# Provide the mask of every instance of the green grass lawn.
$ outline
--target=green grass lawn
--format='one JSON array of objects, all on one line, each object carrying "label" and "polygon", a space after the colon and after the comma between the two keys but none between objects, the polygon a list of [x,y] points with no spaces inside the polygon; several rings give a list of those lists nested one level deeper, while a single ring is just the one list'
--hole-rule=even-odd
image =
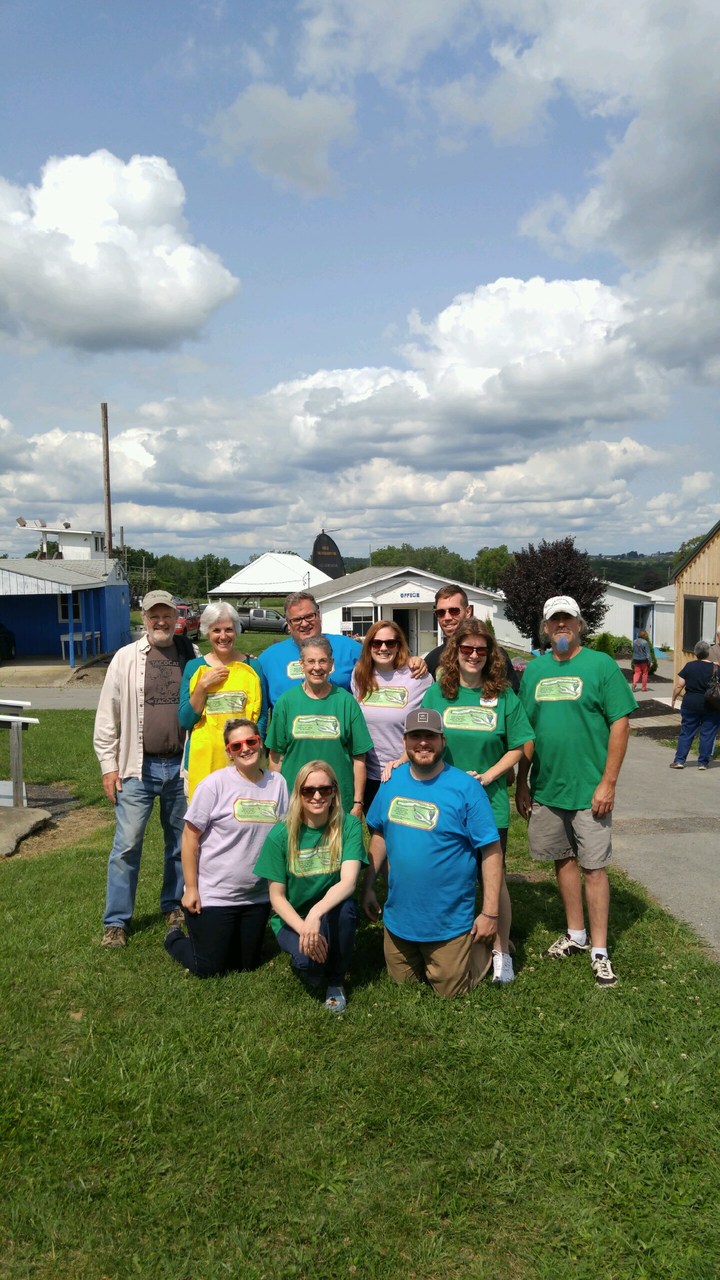
[{"label": "green grass lawn", "polygon": [[[157,907],[161,860],[158,824],[149,829],[131,943],[124,952],[99,948],[108,841],[107,832],[48,855],[0,863],[4,904],[1,1020],[3,1048],[0,1277],[57,1280],[191,1280],[370,1277],[386,1280],[627,1280],[711,1280],[720,1260],[717,1061],[720,972],[690,932],[652,904],[636,885],[614,872],[610,942],[621,984],[611,992],[594,988],[587,960],[543,963],[538,954],[564,925],[553,881],[534,877],[519,819],[512,826],[509,863],[515,919],[517,981],[506,989],[485,985],[463,1000],[443,1002],[424,989],[396,988],[384,975],[379,927],[360,926],[346,1015],[333,1019],[300,988],[268,935],[265,963],[257,973],[199,982],[171,962],[161,946],[165,928]],[[74,782],[86,801],[101,798],[95,763],[88,755],[93,713],[42,713],[44,733],[26,734],[26,778],[37,782],[36,770]]]}]

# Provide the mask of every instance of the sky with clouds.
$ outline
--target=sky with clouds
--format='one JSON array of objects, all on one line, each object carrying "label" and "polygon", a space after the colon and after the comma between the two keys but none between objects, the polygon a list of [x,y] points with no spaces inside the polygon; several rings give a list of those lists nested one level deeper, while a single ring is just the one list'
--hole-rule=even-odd
[{"label": "sky with clouds", "polygon": [[132,545],[192,557],[210,551],[240,563],[269,547],[308,553],[320,526],[333,530],[342,551],[357,556],[388,542],[443,543],[470,556],[481,546],[573,535],[589,551],[670,550],[720,519],[720,487],[715,472],[720,351],[720,12],[714,0],[635,0],[379,0],[125,0],[124,4],[4,0],[0,21],[0,551],[21,556],[34,545],[14,517],[103,528],[100,402],[109,404],[114,529]]}]

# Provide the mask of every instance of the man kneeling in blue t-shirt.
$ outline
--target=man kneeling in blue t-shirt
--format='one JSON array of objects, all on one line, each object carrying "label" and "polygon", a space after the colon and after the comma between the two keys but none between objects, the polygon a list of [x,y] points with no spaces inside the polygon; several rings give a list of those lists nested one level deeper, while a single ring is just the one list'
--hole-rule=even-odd
[{"label": "man kneeling in blue t-shirt", "polygon": [[[465,994],[480,982],[490,967],[503,871],[502,852],[489,801],[475,779],[443,761],[445,741],[440,713],[431,708],[410,713],[405,722],[404,739],[408,762],[395,769],[390,779],[380,786],[366,819],[372,835],[369,852],[371,861],[363,889],[362,909],[374,921],[381,915],[374,889],[376,875],[388,859],[388,895],[384,910],[384,951],[389,974],[398,982],[426,980],[437,994],[448,997]],[[482,862],[483,910],[475,919],[475,900],[480,858]]]}]

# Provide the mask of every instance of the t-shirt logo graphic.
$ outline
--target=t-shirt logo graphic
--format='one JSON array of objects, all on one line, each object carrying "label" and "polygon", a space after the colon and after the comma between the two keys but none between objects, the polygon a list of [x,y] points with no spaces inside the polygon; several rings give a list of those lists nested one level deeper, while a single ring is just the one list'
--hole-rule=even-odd
[{"label": "t-shirt logo graphic", "polygon": [[339,739],[341,735],[340,724],[336,716],[316,714],[318,715],[299,715],[293,720],[292,736],[296,739]]},{"label": "t-shirt logo graphic", "polygon": [[286,670],[286,675],[289,680],[299,680],[303,679],[304,673],[299,659],[295,659],[288,663]]},{"label": "t-shirt logo graphic", "polygon": [[493,732],[497,726],[497,711],[493,706],[471,706],[449,707],[445,708],[443,714],[443,724],[448,729],[467,731],[480,731]]},{"label": "t-shirt logo graphic", "polygon": [[440,812],[438,806],[430,802],[397,796],[391,800],[388,813],[388,821],[422,830],[430,831],[434,829],[437,824]]},{"label": "t-shirt logo graphic", "polygon": [[292,869],[292,874],[298,877],[304,877],[331,874],[330,847],[328,841],[324,841],[312,849],[298,849],[297,859]]},{"label": "t-shirt logo graphic", "polygon": [[278,819],[278,809],[276,801],[268,800],[259,800],[241,797],[235,800],[233,808],[233,815],[238,822],[253,822],[275,824]]},{"label": "t-shirt logo graphic", "polygon": [[563,675],[542,679],[535,688],[535,702],[576,701],[582,696],[583,684],[581,676]]},{"label": "t-shirt logo graphic", "polygon": [[244,712],[248,699],[247,693],[243,691],[230,691],[224,692],[210,693],[207,698],[205,708],[206,715],[240,715]]},{"label": "t-shirt logo graphic", "polygon": [[408,690],[404,687],[390,687],[386,688],[379,688],[367,694],[363,700],[364,704],[381,707],[404,708],[408,702]]}]

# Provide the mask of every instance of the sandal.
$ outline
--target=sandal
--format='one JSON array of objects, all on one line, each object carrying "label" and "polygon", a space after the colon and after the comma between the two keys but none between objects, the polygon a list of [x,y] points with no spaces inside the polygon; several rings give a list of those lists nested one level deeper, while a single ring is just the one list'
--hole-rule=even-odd
[{"label": "sandal", "polygon": [[326,1010],[335,1014],[343,1013],[345,1011],[347,1002],[344,990],[342,986],[328,986],[326,993],[326,998],[324,1006]]}]

